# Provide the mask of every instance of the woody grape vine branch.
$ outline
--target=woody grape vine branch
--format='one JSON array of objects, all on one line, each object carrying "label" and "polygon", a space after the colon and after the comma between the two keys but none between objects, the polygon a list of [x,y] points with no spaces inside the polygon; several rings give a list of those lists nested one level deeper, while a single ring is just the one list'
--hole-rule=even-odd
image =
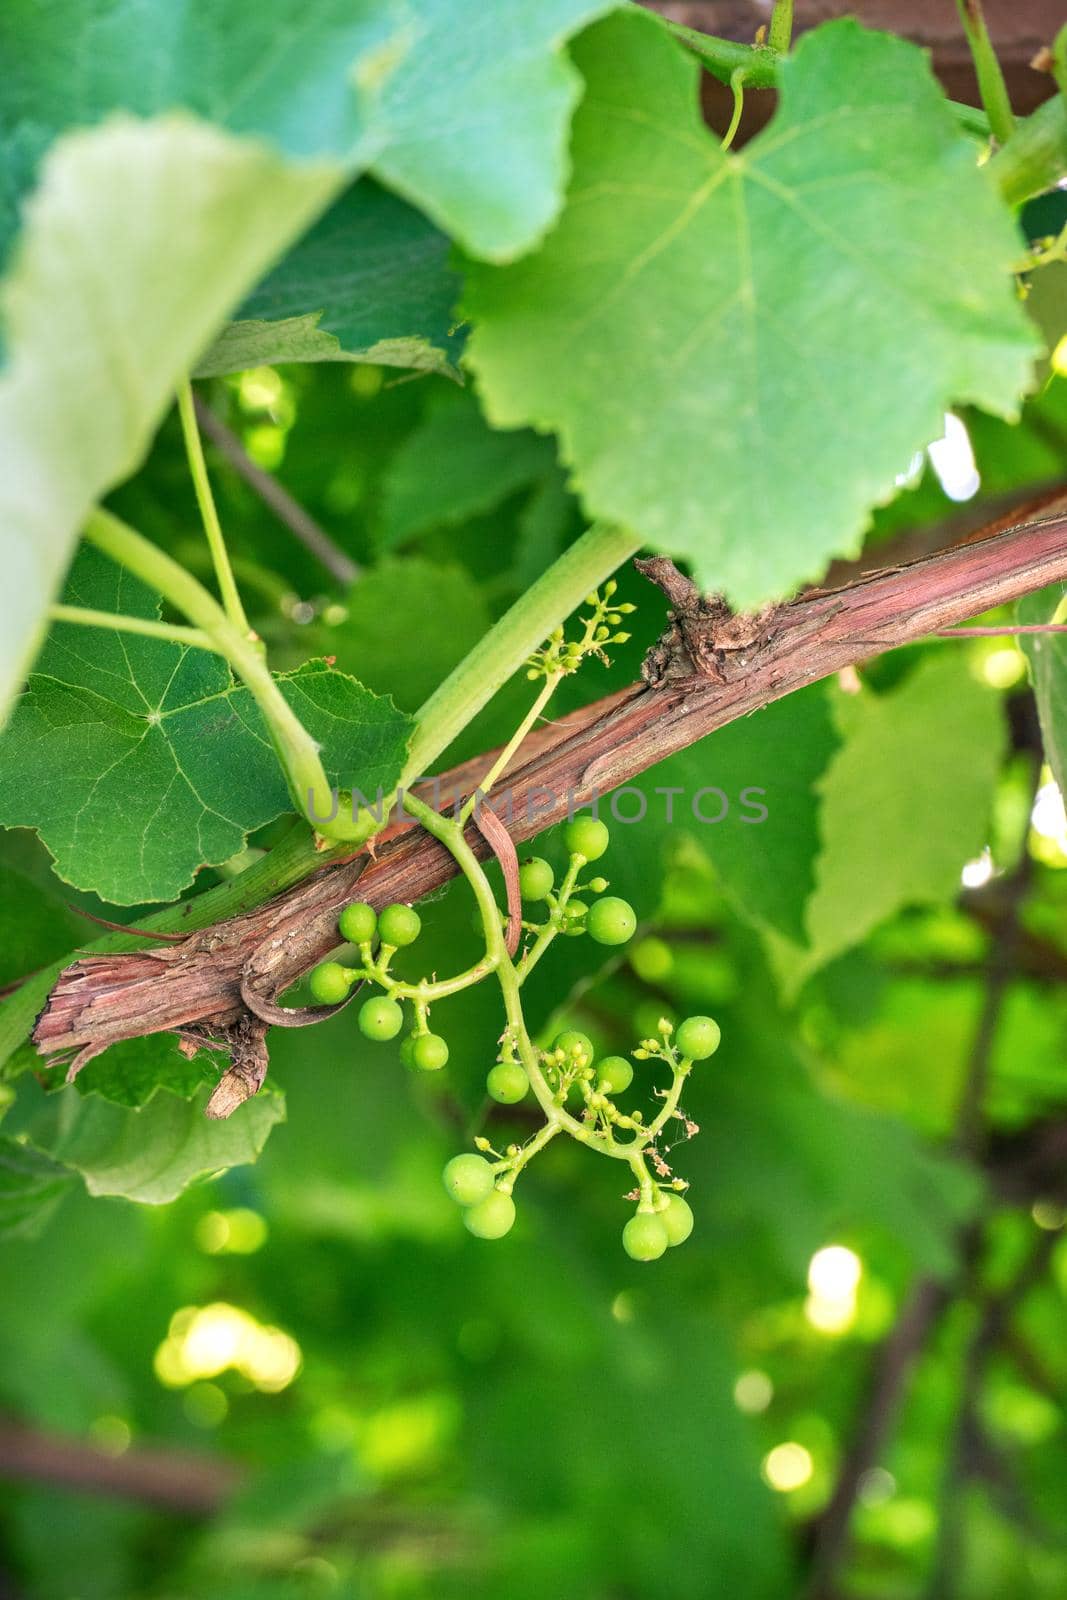
[{"label": "woody grape vine branch", "polygon": [[[884,648],[902,645],[1054,582],[1067,582],[1067,504],[981,539],[895,569],[868,574],[839,590],[807,596],[779,610],[774,632],[732,681],[717,684],[691,671],[659,688],[637,683],[529,735],[525,763],[510,779],[516,804],[507,829],[518,842],[544,830],[576,806],[627,782],[648,767],[742,716]],[[379,839],[377,858],[323,863],[308,832],[298,824],[273,852],[234,881],[144,919],[144,930],[187,934],[184,944],[145,957],[143,969],[116,954],[139,946],[136,932],[97,940],[83,960],[58,962],[27,982],[0,1009],[0,1061],[8,1056],[35,1024],[34,1039],[44,1056],[190,1024],[211,1028],[241,1015],[240,974],[253,952],[268,936],[280,943],[281,959],[275,977],[279,990],[323,959],[337,944],[337,917],[359,881],[360,896],[376,906],[420,900],[455,872],[454,859],[423,831],[402,830]],[[494,757],[490,754],[442,776],[438,805],[469,795]],[[482,857],[490,848],[472,828],[471,848]],[[551,795],[539,808],[531,800]]]}]

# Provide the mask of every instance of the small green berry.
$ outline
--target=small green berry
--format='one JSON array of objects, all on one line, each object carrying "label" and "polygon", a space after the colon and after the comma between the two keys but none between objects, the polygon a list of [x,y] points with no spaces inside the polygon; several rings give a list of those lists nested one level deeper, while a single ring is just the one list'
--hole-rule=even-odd
[{"label": "small green berry", "polygon": [[564,833],[565,846],[571,855],[581,855],[587,862],[599,859],[606,851],[610,842],[610,833],[605,824],[597,818],[587,815],[579,815],[567,824]]},{"label": "small green berry", "polygon": [[403,1011],[398,1003],[384,996],[379,996],[366,1000],[359,1010],[358,1023],[361,1032],[369,1039],[381,1042],[393,1039],[400,1031],[403,1024]]},{"label": "small green berry", "polygon": [[487,1197],[465,1211],[463,1220],[468,1230],[477,1237],[485,1239],[498,1239],[509,1232],[515,1221],[515,1206],[511,1196],[495,1188]]},{"label": "small green berry", "polygon": [[656,1214],[662,1221],[667,1233],[668,1245],[673,1247],[682,1244],[692,1233],[694,1222],[693,1212],[687,1201],[678,1193],[670,1193],[667,1198],[667,1205]]},{"label": "small green berry", "polygon": [[597,1065],[597,1072],[600,1086],[607,1092],[612,1094],[621,1093],[629,1087],[633,1078],[633,1069],[629,1061],[618,1055],[603,1058]]},{"label": "small green berry", "polygon": [[417,939],[421,930],[421,917],[412,907],[402,904],[393,904],[384,908],[378,920],[378,930],[383,943],[397,947],[409,946]]},{"label": "small green berry", "polygon": [[589,908],[584,901],[572,898],[567,903],[564,914],[564,923],[561,931],[568,937],[580,937],[586,930],[586,920]]},{"label": "small green berry", "polygon": [[341,937],[350,943],[357,944],[368,943],[373,940],[377,927],[377,914],[372,906],[366,903],[358,902],[346,906],[341,913],[338,925]]},{"label": "small green berry", "polygon": [[676,1047],[682,1056],[694,1061],[703,1060],[713,1055],[719,1046],[721,1038],[721,1031],[718,1024],[712,1018],[705,1016],[695,1016],[685,1019],[679,1026],[675,1040]]},{"label": "small green berry", "polygon": [[529,1081],[523,1068],[516,1063],[499,1063],[490,1070],[486,1082],[487,1090],[491,1098],[501,1104],[515,1104],[523,1099],[529,1089]]},{"label": "small green berry", "polygon": [[478,1204],[484,1200],[494,1191],[494,1177],[491,1165],[482,1156],[465,1153],[456,1156],[449,1161],[443,1170],[443,1180],[446,1190],[458,1204],[465,1207]]},{"label": "small green berry", "polygon": [[521,897],[524,901],[533,902],[545,900],[554,884],[554,871],[550,864],[542,858],[533,857],[522,864],[519,871],[519,884]]},{"label": "small green berry", "polygon": [[608,880],[602,877],[597,877],[590,880],[587,887],[595,894],[602,894],[609,886]]},{"label": "small green berry", "polygon": [[595,902],[586,919],[587,930],[596,943],[609,946],[620,945],[627,942],[634,934],[637,924],[636,915],[629,903],[618,897],[606,897]]},{"label": "small green berry", "polygon": [[575,1030],[566,1030],[555,1038],[552,1049],[556,1051],[561,1051],[567,1059],[567,1065],[587,1066],[592,1062],[594,1054],[591,1040],[582,1032]]},{"label": "small green berry", "polygon": [[666,1225],[658,1214],[638,1212],[625,1225],[622,1236],[624,1251],[635,1260],[645,1262],[656,1260],[664,1254],[668,1247],[669,1239]]},{"label": "small green berry", "polygon": [[441,1035],[429,1034],[411,1036],[411,1065],[422,1071],[435,1071],[444,1067],[449,1058],[449,1046]]},{"label": "small green berry", "polygon": [[350,970],[337,962],[327,961],[314,968],[309,979],[309,988],[314,999],[319,1003],[325,1005],[337,1005],[348,997],[353,978]]}]

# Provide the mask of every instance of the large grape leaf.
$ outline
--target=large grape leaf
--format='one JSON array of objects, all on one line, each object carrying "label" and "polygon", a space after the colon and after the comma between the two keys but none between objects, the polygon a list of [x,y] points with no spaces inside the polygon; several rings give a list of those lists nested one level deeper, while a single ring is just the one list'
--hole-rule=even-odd
[{"label": "large grape leaf", "polygon": [[748,607],[818,574],[830,555],[855,550],[872,507],[889,496],[911,456],[939,434],[950,401],[967,401],[1012,416],[1029,379],[1038,341],[1015,298],[1010,269],[1019,247],[1011,219],[959,133],[923,54],[912,45],[842,19],[806,34],[781,71],[781,106],[770,127],[739,154],[724,154],[699,119],[697,68],[654,19],[630,10],[596,24],[573,47],[588,88],[573,125],[573,180],[563,217],[538,253],[504,269],[474,264],[464,305],[475,324],[468,352],[494,423],[556,430],[589,513],[628,525],[651,545],[691,559],[703,584]]},{"label": "large grape leaf", "polygon": [[126,1108],[97,1096],[79,1097],[72,1089],[30,1105],[25,1127],[31,1146],[80,1176],[91,1195],[115,1195],[149,1204],[167,1204],[196,1180],[226,1168],[256,1161],[272,1128],[285,1118],[285,1097],[269,1086],[241,1106],[227,1119],[218,1122],[203,1115],[210,1090],[206,1084],[193,1099],[184,1099],[160,1088],[141,1108]]},{"label": "large grape leaf", "polygon": [[0,57],[6,65],[0,84],[0,149],[7,159],[6,205],[0,211],[0,260],[18,228],[18,199],[34,184],[36,163],[55,138],[70,129],[91,127],[118,109],[143,118],[181,108],[218,127],[265,140],[292,157],[333,156],[353,163],[370,148],[368,122],[377,80],[389,60],[390,34],[400,23],[396,10],[375,0],[264,0],[252,7],[239,0],[111,0],[8,0],[0,13]]},{"label": "large grape leaf", "polygon": [[279,362],[360,361],[457,375],[457,363],[463,340],[454,315],[462,279],[448,258],[452,243],[421,214],[365,177],[349,188],[242,304],[234,319],[197,363],[197,374],[205,376]]},{"label": "large grape leaf", "polygon": [[[1037,704],[1046,758],[1062,793],[1067,796],[1067,634],[1020,636],[1020,642],[1029,661],[1031,679]],[[1063,599],[1063,586],[1055,585],[1022,598],[1017,605],[1018,620],[1024,624],[1048,623]]]},{"label": "large grape leaf", "polygon": [[818,781],[822,849],[816,864],[814,889],[806,905],[804,945],[770,936],[776,966],[790,990],[817,968],[860,941],[880,923],[907,905],[949,901],[958,891],[962,866],[984,846],[1006,734],[1000,698],[968,673],[966,662],[950,653],[959,646],[947,645],[920,663],[899,686],[882,694],[837,695],[834,712],[842,744]]},{"label": "large grape leaf", "polygon": [[408,47],[383,84],[373,124],[384,145],[372,168],[387,185],[416,204],[474,254],[498,261],[510,260],[535,245],[557,216],[567,175],[567,136],[572,110],[582,90],[581,79],[562,51],[568,38],[619,0],[478,0],[412,0],[413,23]]},{"label": "large grape leaf", "polygon": [[[59,623],[52,631],[0,745],[0,824],[34,827],[54,856],[59,876],[118,905],[174,899],[204,864],[218,864],[242,849],[249,831],[293,807],[261,714],[246,689],[235,685],[227,664],[214,654],[128,634]],[[368,796],[393,786],[402,766],[411,721],[391,703],[319,661],[279,680],[284,695],[320,745],[328,776],[346,788],[354,783]],[[120,568],[88,548],[79,554],[65,593],[67,603],[138,616],[158,617],[159,598]]]}]

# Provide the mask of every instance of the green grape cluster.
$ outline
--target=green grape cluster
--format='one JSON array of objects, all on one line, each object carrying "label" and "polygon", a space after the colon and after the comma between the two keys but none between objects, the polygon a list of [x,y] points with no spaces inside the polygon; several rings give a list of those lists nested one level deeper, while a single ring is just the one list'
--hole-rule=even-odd
[{"label": "green grape cluster", "polygon": [[636,608],[633,604],[616,602],[617,583],[611,579],[600,592],[595,591],[586,597],[585,605],[591,608],[589,614],[582,618],[583,632],[577,639],[568,639],[562,626],[555,629],[545,643],[527,659],[527,676],[529,680],[553,679],[576,672],[588,656],[595,656],[607,665],[606,646],[628,642],[630,633],[616,631],[624,616],[633,613]]},{"label": "green grape cluster", "polygon": [[[508,1108],[533,1100],[543,1119],[532,1136],[499,1152],[484,1135],[475,1139],[476,1151],[457,1155],[445,1167],[444,1182],[472,1235],[489,1240],[505,1236],[515,1222],[514,1185],[529,1161],[563,1132],[588,1149],[627,1165],[637,1184],[628,1196],[637,1206],[623,1230],[623,1248],[635,1261],[653,1261],[690,1236],[694,1217],[684,1194],[688,1184],[670,1170],[666,1137],[680,1126],[685,1139],[698,1130],[679,1105],[682,1088],[695,1062],[709,1058],[719,1045],[719,1027],[711,1017],[690,1016],[676,1028],[663,1018],[656,1038],[645,1038],[626,1056],[615,1054],[598,1057],[589,1037],[567,1028],[544,1046],[532,1040],[522,1010],[521,987],[557,937],[588,937],[610,949],[632,939],[638,920],[629,902],[608,892],[609,879],[586,871],[608,853],[611,833],[598,817],[583,814],[570,819],[563,832],[569,862],[559,882],[549,860],[533,856],[520,865],[518,876],[522,906],[518,951],[505,932],[514,932],[464,831],[477,796],[471,796],[451,818],[409,793],[403,803],[415,820],[449,850],[473,892],[485,952],[471,967],[450,977],[405,981],[392,972],[392,957],[418,940],[422,921],[411,905],[391,904],[378,913],[368,902],[351,903],[339,914],[338,937],[358,949],[358,965],[329,959],[312,970],[309,983],[315,999],[328,1007],[344,1002],[356,984],[370,983],[377,991],[363,1001],[358,1014],[359,1029],[369,1040],[392,1041],[402,1034],[409,1009],[413,1021],[399,1048],[403,1062],[418,1071],[437,1072],[450,1060],[447,1040],[429,1027],[430,1006],[490,977],[499,984],[506,1020],[485,1084],[489,1099]],[[477,791],[484,795],[542,708],[555,684],[588,654],[604,658],[604,645],[625,641],[626,634],[611,633],[629,607],[614,602],[614,584],[587,599],[592,608],[576,641],[567,642],[561,629],[529,660],[530,676],[545,681],[514,739]],[[635,1085],[635,1063],[651,1063],[645,1075],[661,1075],[648,1086],[659,1104],[653,1116],[618,1103]]]},{"label": "green grape cluster", "polygon": [[[665,1018],[660,1024],[660,1038],[643,1040],[632,1053],[636,1061],[659,1061],[672,1068],[673,1087],[654,1091],[666,1102],[658,1117],[648,1125],[639,1109],[626,1113],[615,1100],[633,1085],[636,1070],[629,1059],[614,1054],[598,1058],[590,1038],[579,1030],[565,1030],[537,1052],[540,1070],[560,1110],[570,1101],[582,1111],[577,1136],[582,1142],[611,1141],[615,1155],[630,1153],[638,1176],[637,1209],[622,1229],[623,1250],[635,1261],[652,1262],[689,1238],[694,1226],[693,1212],[684,1194],[688,1184],[672,1175],[657,1140],[673,1115],[688,1123],[677,1107],[678,1090],[696,1061],[708,1059],[718,1047],[721,1032],[712,1017],[691,1016],[674,1029]],[[550,1122],[523,1146],[513,1144],[498,1152],[484,1136],[474,1140],[479,1152],[457,1155],[444,1168],[445,1189],[462,1208],[469,1231],[484,1239],[502,1237],[514,1223],[513,1183],[530,1159],[556,1132]],[[489,1094],[503,1104],[514,1104],[526,1097],[531,1083],[515,1056],[515,1041],[505,1033],[500,1060],[489,1074]],[[658,1174],[653,1178],[642,1159],[648,1153]]]}]

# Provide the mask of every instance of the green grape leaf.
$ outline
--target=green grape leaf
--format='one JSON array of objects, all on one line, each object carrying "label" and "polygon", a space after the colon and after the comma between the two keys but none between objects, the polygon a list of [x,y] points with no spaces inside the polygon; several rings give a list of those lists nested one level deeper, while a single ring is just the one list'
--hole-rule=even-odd
[{"label": "green grape leaf", "polygon": [[7,345],[7,365],[0,375],[0,524],[6,579],[0,606],[0,718],[39,641],[43,613],[62,579],[74,539],[93,503],[138,464],[177,384],[231,307],[271,260],[328,200],[337,186],[337,175],[324,167],[291,167],[256,144],[240,141],[179,115],[146,124],[123,118],[61,140],[45,164],[40,187],[27,205],[25,226],[9,274],[0,286],[0,318]]},{"label": "green grape leaf", "polygon": [[88,1191],[94,1196],[113,1195],[150,1204],[166,1204],[197,1180],[224,1169],[256,1161],[272,1128],[285,1119],[284,1095],[268,1086],[242,1105],[224,1122],[207,1118],[203,1112],[210,1092],[206,1084],[192,1099],[183,1099],[160,1088],[141,1108],[122,1107],[95,1095],[82,1098],[71,1092],[50,1097],[27,1125],[32,1145],[82,1177]]},{"label": "green grape leaf", "polygon": [[573,47],[588,89],[574,120],[570,200],[540,252],[506,268],[473,264],[463,308],[475,323],[467,352],[493,423],[555,430],[589,514],[629,526],[649,544],[691,560],[701,582],[747,609],[819,573],[831,554],[856,551],[873,506],[890,497],[910,458],[941,432],[943,411],[955,400],[1013,417],[1030,380],[1038,339],[1016,300],[1010,271],[1019,246],[1011,219],[962,138],[922,51],[843,19],[806,34],[781,69],[781,106],[771,125],[739,154],[724,154],[699,118],[697,68],[654,18],[629,10],[595,25]]},{"label": "green grape leaf", "polygon": [[379,533],[383,547],[391,549],[434,528],[457,525],[491,511],[512,493],[549,477],[554,471],[555,457],[551,442],[527,430],[501,431],[489,427],[470,393],[447,391],[438,396],[421,425],[408,435],[391,461],[384,478]]},{"label": "green grape leaf", "polygon": [[366,178],[348,189],[242,304],[234,319],[197,363],[197,375],[206,376],[280,362],[351,361],[437,372],[456,378],[463,339],[454,315],[462,279],[449,261],[450,241],[419,213]]},{"label": "green grape leaf", "polygon": [[408,44],[384,82],[373,123],[385,146],[372,163],[377,177],[416,205],[473,254],[497,261],[510,260],[532,247],[556,219],[567,175],[566,145],[571,114],[581,92],[581,78],[564,55],[563,44],[580,29],[619,0],[482,0],[473,8],[467,0],[416,0]]},{"label": "green grape leaf", "polygon": [[[366,572],[350,590],[346,602],[347,620],[329,632],[329,651],[341,671],[350,673],[369,689],[388,694],[403,711],[415,712],[488,630],[492,621],[481,589],[461,566],[438,566],[421,558],[390,558]],[[419,648],[412,649],[413,636]]]},{"label": "green grape leaf", "polygon": [[117,109],[143,119],[180,109],[235,134],[257,138],[296,159],[330,156],[354,163],[370,149],[368,122],[400,18],[373,0],[264,0],[252,8],[240,0],[54,0],[44,7],[32,0],[9,0],[0,14],[0,57],[6,64],[0,87],[0,152],[5,153],[9,194],[0,216],[11,231],[0,235],[0,260],[18,229],[18,199],[32,187],[40,158],[56,138],[71,129],[93,127]]},{"label": "green grape leaf", "polygon": [[0,1239],[33,1235],[43,1226],[73,1181],[72,1174],[64,1167],[18,1140],[0,1136]]},{"label": "green grape leaf", "polygon": [[[75,1081],[75,1089],[83,1096],[94,1095],[122,1107],[139,1108],[147,1103],[160,1086],[182,1099],[191,1099],[206,1082],[214,1086],[220,1071],[218,1056],[203,1049],[191,1060],[182,1054],[174,1035],[162,1033],[121,1041],[112,1045],[80,1070]],[[53,1069],[55,1090],[61,1090],[65,1082],[65,1065]]]},{"label": "green grape leaf", "polygon": [[[1067,635],[1021,635],[1019,641],[1028,659],[1047,761],[1062,794],[1067,795]],[[1065,593],[1062,585],[1055,585],[1022,598],[1016,606],[1019,623],[1032,624],[1050,622]]]},{"label": "green grape leaf", "polygon": [[899,686],[885,693],[838,694],[834,710],[842,745],[818,781],[822,845],[813,892],[806,906],[806,945],[771,944],[788,989],[838,954],[860,942],[875,927],[906,905],[950,901],[959,890],[961,868],[985,844],[995,784],[1005,745],[1006,731],[999,697],[969,674],[966,662],[950,652],[961,647],[946,645],[922,661]]},{"label": "green grape leaf", "polygon": [[[223,862],[242,848],[250,831],[293,807],[264,722],[247,689],[235,686],[226,662],[211,653],[123,633],[59,623],[52,631],[0,745],[0,824],[34,827],[55,858],[57,871],[65,880],[119,905],[171,900],[187,886],[202,865]],[[328,776],[345,789],[355,783],[368,798],[396,783],[411,722],[389,702],[319,661],[278,680],[286,699],[319,743]],[[92,550],[80,552],[65,593],[69,604],[157,618],[160,601],[145,586]]]}]

